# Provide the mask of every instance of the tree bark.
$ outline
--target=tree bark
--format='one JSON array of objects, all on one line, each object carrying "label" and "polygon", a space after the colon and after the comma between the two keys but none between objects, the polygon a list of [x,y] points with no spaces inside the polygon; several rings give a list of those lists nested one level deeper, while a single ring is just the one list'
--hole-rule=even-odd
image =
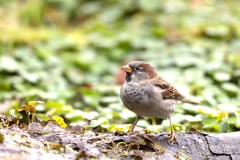
[{"label": "tree bark", "polygon": [[182,157],[185,159],[189,159],[189,157],[194,160],[201,160],[205,159],[218,160],[240,160],[240,132],[225,133],[215,134],[207,134],[192,132],[194,133],[187,133],[183,134],[177,133],[177,140],[173,145],[169,144],[165,134],[163,133],[159,133],[155,135],[147,136],[147,138],[145,134],[145,139],[150,139],[151,143],[152,143],[156,142],[159,146],[164,147],[166,150],[160,158],[165,158],[164,155],[168,154],[172,155],[172,158],[177,157]]}]

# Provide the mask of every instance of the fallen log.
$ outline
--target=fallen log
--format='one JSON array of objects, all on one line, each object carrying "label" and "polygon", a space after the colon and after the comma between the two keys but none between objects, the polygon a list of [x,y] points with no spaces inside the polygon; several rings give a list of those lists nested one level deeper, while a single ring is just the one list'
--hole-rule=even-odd
[{"label": "fallen log", "polygon": [[84,130],[81,126],[79,127],[64,129],[51,121],[50,122],[40,123],[34,122],[27,126],[23,126],[13,125],[9,126],[2,122],[0,133],[0,159],[13,159],[17,157],[21,159],[35,159],[37,154],[37,159],[42,160],[51,158],[66,159],[122,159],[126,160],[135,159],[154,159],[169,160],[173,159],[212,160],[240,160],[240,132],[224,133],[217,134],[209,133],[205,134],[197,131],[193,131],[184,133],[177,132],[177,141],[171,145],[166,137],[168,133],[164,132],[147,134],[143,133],[140,133],[129,136],[124,133],[95,133],[88,130]]}]

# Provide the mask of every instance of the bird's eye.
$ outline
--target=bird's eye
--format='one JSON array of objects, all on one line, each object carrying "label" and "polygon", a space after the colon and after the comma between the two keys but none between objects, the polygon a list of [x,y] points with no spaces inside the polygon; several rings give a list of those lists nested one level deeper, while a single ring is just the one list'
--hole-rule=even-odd
[{"label": "bird's eye", "polygon": [[140,67],[136,67],[136,70],[139,71],[140,69]]}]

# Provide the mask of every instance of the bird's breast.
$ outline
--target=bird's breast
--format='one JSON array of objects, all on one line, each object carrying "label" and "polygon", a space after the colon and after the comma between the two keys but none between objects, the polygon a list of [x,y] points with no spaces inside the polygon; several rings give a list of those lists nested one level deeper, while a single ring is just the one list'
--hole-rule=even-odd
[{"label": "bird's breast", "polygon": [[121,98],[125,106],[130,110],[136,113],[137,115],[145,117],[150,117],[167,118],[173,113],[177,104],[175,101],[162,99],[161,95],[156,95],[151,93],[151,86],[140,86],[128,85],[124,84],[121,89]]},{"label": "bird's breast", "polygon": [[136,103],[136,104],[142,102],[140,103],[144,103],[148,99],[148,95],[146,93],[144,89],[144,87],[140,86],[135,86],[131,85],[125,86],[127,85],[123,85],[123,87],[121,89],[121,99],[122,99],[124,104],[127,103],[127,104]]}]

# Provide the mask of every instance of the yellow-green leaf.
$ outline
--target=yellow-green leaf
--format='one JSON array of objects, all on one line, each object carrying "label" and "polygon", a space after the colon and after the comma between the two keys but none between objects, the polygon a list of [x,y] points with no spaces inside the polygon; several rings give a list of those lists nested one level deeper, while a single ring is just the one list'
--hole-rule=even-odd
[{"label": "yellow-green leaf", "polygon": [[43,104],[45,102],[41,101],[28,101],[28,105],[36,106],[34,105],[38,104]]},{"label": "yellow-green leaf", "polygon": [[53,116],[52,119],[56,121],[56,123],[60,125],[60,127],[65,128],[67,127],[67,124],[65,123],[63,118],[58,116]]}]

